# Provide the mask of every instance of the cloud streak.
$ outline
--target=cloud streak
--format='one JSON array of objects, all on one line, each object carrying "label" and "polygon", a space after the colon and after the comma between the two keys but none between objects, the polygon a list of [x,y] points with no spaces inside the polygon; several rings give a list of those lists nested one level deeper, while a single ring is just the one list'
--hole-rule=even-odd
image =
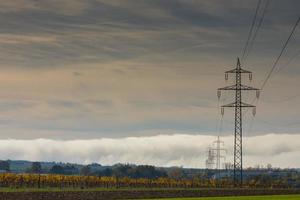
[{"label": "cloud streak", "polygon": [[[86,164],[96,162],[105,165],[111,165],[117,163],[149,164],[160,166],[204,167],[207,147],[217,138],[206,135],[192,135],[176,134],[174,135],[160,135],[148,137],[132,137],[113,139],[108,138],[84,140],[52,140],[48,139],[20,140],[11,139],[5,140],[0,140],[1,159],[23,159],[35,161],[57,161],[82,163]],[[244,138],[245,166],[253,166],[257,164],[266,164],[270,163],[274,166],[287,167],[296,167],[300,165],[300,162],[298,158],[300,146],[299,141],[300,135],[291,135],[285,134],[281,135],[269,134],[269,135],[248,137]],[[221,139],[225,141],[226,147],[228,150],[227,161],[231,161],[232,148],[231,146],[233,139],[230,135]]]}]

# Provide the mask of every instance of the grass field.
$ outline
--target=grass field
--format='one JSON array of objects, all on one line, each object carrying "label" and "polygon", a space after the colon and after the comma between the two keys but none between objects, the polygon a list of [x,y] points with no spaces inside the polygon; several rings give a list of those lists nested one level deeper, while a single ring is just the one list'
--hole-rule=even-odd
[{"label": "grass field", "polygon": [[234,197],[212,197],[194,198],[173,198],[167,199],[169,198],[159,199],[162,200],[300,200],[300,195],[278,195],[274,196],[252,196]]}]

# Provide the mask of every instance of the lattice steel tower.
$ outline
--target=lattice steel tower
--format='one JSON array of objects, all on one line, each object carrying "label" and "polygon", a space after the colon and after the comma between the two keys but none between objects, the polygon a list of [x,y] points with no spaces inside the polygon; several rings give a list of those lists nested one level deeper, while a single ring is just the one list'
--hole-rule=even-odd
[{"label": "lattice steel tower", "polygon": [[248,91],[252,90],[256,91],[256,97],[259,98],[259,89],[248,86],[242,84],[242,74],[249,74],[249,80],[252,81],[252,72],[245,70],[241,68],[241,63],[238,57],[236,68],[225,72],[225,80],[228,80],[228,74],[235,74],[235,84],[233,85],[221,88],[218,89],[218,98],[222,97],[221,96],[221,91],[226,90],[230,90],[235,91],[235,102],[221,106],[221,114],[224,115],[224,108],[227,107],[231,108],[235,108],[235,119],[234,142],[234,180],[235,186],[242,186],[243,182],[243,160],[242,155],[243,157],[242,149],[243,151],[242,140],[242,108],[253,108],[253,116],[256,112],[255,106],[242,102],[242,90],[248,90]]},{"label": "lattice steel tower", "polygon": [[219,172],[221,169],[221,159],[225,160],[226,159],[225,157],[226,149],[221,147],[225,146],[224,145],[224,142],[220,140],[220,137],[218,136],[216,141],[213,142],[214,146],[215,147],[211,150],[215,151],[216,163],[216,168]]}]

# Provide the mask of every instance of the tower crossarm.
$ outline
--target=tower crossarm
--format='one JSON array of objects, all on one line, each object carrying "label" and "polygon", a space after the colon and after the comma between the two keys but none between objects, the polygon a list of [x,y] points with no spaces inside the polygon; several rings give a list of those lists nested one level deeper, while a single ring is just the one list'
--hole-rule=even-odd
[{"label": "tower crossarm", "polygon": [[235,73],[233,74],[240,73],[253,73],[251,71],[245,70],[241,68],[236,69],[238,68],[236,68],[225,72],[226,73]]},{"label": "tower crossarm", "polygon": [[218,88],[219,91],[224,90],[253,90],[257,91],[260,89],[249,86],[245,85],[240,85],[239,88],[236,84],[234,85],[228,86],[220,88]]},{"label": "tower crossarm", "polygon": [[249,104],[241,102],[242,103],[238,106],[239,105],[235,102],[232,103],[220,106],[223,108],[226,107],[238,107],[247,108],[251,108],[252,106],[252,108],[256,107],[256,106]]},{"label": "tower crossarm", "polygon": [[225,152],[226,151],[227,153],[227,149],[223,148],[218,148],[220,149],[217,148],[211,149],[214,151],[221,150],[219,151],[224,151]]}]

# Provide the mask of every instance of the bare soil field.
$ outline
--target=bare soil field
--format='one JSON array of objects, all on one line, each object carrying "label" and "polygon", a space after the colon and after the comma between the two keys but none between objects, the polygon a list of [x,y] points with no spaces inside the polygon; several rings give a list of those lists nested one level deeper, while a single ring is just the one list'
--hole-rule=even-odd
[{"label": "bare soil field", "polygon": [[0,192],[0,200],[94,200],[135,199],[167,198],[171,198],[194,197],[206,197],[229,196],[246,196],[269,195],[279,195],[296,194],[300,194],[300,190],[284,189],[276,189],[272,190],[268,189],[210,189],[180,190],[137,190],[131,189],[133,190],[125,190],[103,191],[77,191],[43,192],[23,192]]}]

